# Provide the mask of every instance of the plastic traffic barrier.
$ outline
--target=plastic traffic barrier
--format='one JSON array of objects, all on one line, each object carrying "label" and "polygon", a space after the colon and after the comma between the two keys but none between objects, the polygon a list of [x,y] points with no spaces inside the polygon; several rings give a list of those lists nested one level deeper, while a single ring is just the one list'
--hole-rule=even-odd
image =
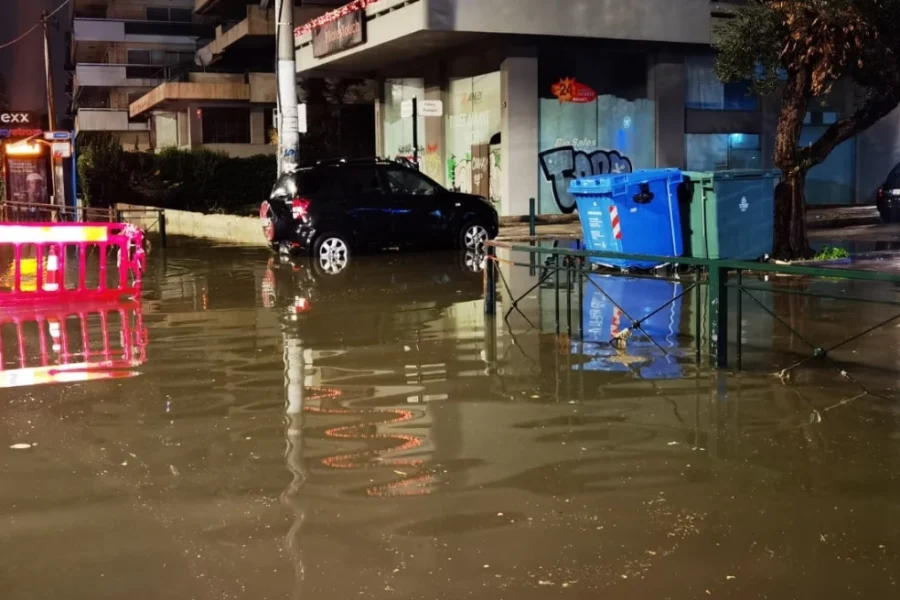
[{"label": "plastic traffic barrier", "polygon": [[139,297],[146,262],[142,231],[133,225],[114,223],[17,223],[13,224],[0,224],[0,306],[13,302],[46,301],[82,301],[93,299]]}]

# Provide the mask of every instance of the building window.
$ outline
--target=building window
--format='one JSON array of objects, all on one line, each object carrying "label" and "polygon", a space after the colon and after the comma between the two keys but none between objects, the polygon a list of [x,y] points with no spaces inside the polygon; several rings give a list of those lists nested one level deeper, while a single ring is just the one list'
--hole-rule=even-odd
[{"label": "building window", "polygon": [[685,101],[687,109],[714,110],[728,110],[755,111],[758,107],[758,98],[751,90],[749,82],[740,82],[722,83],[718,78],[715,72],[715,56],[693,56],[685,59],[686,71],[686,92]]},{"label": "building window", "polygon": [[760,140],[760,136],[756,134],[730,133],[732,134],[686,134],[686,157],[687,169],[691,171],[709,171],[733,169],[757,169],[762,167]]},{"label": "building window", "polygon": [[202,108],[202,122],[203,144],[249,144],[251,139],[250,112],[248,108],[217,108]]},{"label": "building window", "polygon": [[184,8],[154,7],[146,7],[146,19],[149,21],[187,22],[192,22],[192,10]]}]

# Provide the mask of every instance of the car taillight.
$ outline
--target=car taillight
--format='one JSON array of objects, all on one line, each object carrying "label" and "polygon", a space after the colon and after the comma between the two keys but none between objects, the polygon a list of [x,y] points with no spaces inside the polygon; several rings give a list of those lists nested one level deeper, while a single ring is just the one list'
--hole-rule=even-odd
[{"label": "car taillight", "polygon": [[877,196],[880,200],[884,195],[884,191],[883,188],[879,188],[877,192]]},{"label": "car taillight", "polygon": [[295,220],[299,220],[307,215],[310,204],[310,200],[305,198],[294,198],[292,201],[292,215]]}]

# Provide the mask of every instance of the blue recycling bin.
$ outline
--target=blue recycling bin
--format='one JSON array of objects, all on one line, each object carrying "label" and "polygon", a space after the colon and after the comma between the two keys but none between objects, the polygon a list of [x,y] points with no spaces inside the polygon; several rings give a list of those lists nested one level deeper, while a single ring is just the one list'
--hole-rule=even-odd
[{"label": "blue recycling bin", "polygon": [[[589,250],[670,257],[675,258],[683,255],[682,227],[678,199],[678,187],[684,179],[680,169],[655,169],[630,173],[597,175],[574,180],[569,187],[569,192],[574,195],[582,227],[585,247]],[[659,266],[668,261],[652,262],[613,258],[590,257],[591,263],[626,269],[636,268],[647,269]]]},{"label": "blue recycling bin", "polygon": [[[679,379],[683,373],[679,357],[682,353],[677,340],[682,318],[683,286],[679,283],[661,279],[643,278],[631,278],[613,275],[591,274],[585,284],[583,324],[585,347],[583,352],[593,358],[584,365],[585,370],[612,372],[633,372],[643,380]],[[620,332],[632,326],[626,314],[642,321],[642,331],[655,340],[656,345],[640,331],[635,332],[622,352],[607,343]],[[663,308],[648,318],[644,318],[666,304]]]}]

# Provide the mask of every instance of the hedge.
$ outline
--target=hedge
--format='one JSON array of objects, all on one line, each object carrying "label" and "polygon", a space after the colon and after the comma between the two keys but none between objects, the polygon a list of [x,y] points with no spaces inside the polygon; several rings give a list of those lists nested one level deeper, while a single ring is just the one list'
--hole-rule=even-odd
[{"label": "hedge", "polygon": [[252,214],[269,194],[277,176],[276,157],[264,155],[242,158],[231,157],[225,154],[202,149],[194,150],[167,149],[157,153],[124,151],[118,139],[112,136],[98,135],[79,139],[78,171],[80,190],[87,206],[108,207],[118,202],[211,213]]}]

